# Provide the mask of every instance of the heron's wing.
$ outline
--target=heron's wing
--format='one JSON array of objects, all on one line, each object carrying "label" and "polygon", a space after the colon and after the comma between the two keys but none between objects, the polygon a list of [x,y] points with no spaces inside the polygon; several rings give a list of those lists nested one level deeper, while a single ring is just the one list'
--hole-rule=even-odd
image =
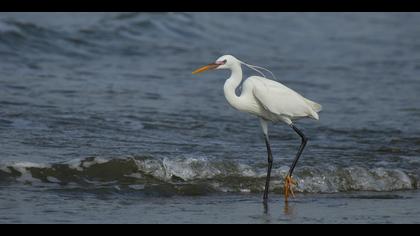
[{"label": "heron's wing", "polygon": [[253,93],[255,97],[264,108],[268,111],[277,115],[282,115],[291,118],[310,116],[318,120],[318,116],[310,104],[305,100],[308,100],[293,90],[287,87],[280,83],[260,77],[254,77],[253,80]]}]

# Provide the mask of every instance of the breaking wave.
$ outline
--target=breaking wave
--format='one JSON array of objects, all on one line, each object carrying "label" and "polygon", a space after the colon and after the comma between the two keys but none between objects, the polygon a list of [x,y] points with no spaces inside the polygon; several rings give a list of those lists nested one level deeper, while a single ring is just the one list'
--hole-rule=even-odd
[{"label": "breaking wave", "polygon": [[[207,158],[164,158],[158,159],[146,156],[105,159],[97,157],[91,157],[83,159],[75,159],[67,162],[48,164],[40,164],[28,162],[0,163],[0,182],[33,184],[40,183],[64,187],[68,186],[91,187],[110,187],[122,190],[144,190],[169,191],[175,194],[205,194],[215,192],[253,192],[257,193],[263,191],[266,171],[264,165],[251,165],[229,161],[211,160]],[[325,166],[314,167],[308,166],[300,166],[295,172],[294,177],[297,181],[296,192],[313,193],[328,193],[354,191],[388,191],[417,189],[420,185],[418,173],[412,173],[399,169],[375,168],[371,169],[355,166],[347,167]],[[273,168],[271,190],[278,193],[282,191],[283,180],[288,170],[287,166]]]}]

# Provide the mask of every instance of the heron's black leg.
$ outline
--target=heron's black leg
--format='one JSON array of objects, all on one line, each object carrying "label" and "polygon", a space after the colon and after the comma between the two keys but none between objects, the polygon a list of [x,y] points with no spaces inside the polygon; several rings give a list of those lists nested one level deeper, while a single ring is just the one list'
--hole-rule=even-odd
[{"label": "heron's black leg", "polygon": [[289,176],[291,177],[294,169],[297,163],[308,140],[304,134],[295,126],[292,124],[290,125],[294,130],[301,138],[301,144],[299,148],[298,152],[292,164],[292,165],[289,170],[288,175]]},{"label": "heron's black leg", "polygon": [[272,165],[273,161],[272,154],[268,137],[268,135],[264,135],[265,139],[266,146],[267,150],[268,158],[268,167],[267,172],[266,181],[263,198],[264,202],[265,204],[268,198],[269,185],[271,173]]}]

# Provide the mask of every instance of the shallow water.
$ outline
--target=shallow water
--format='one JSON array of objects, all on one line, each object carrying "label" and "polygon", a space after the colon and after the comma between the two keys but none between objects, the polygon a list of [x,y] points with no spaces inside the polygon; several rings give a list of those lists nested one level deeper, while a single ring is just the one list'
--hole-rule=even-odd
[{"label": "shallow water", "polygon": [[[263,189],[266,164],[265,148],[257,119],[230,108],[223,96],[222,85],[228,74],[224,71],[191,75],[191,71],[216,59],[223,54],[232,54],[246,62],[266,67],[273,71],[281,82],[324,106],[319,121],[303,120],[296,123],[310,139],[294,175],[298,182],[297,193],[328,193],[344,197],[355,191],[373,191],[386,194],[396,191],[417,191],[420,185],[420,106],[418,102],[420,57],[417,52],[420,48],[420,14],[416,13],[0,13],[0,178],[1,194],[30,199],[14,205],[5,198],[0,199],[4,209],[0,214],[0,222],[29,221],[28,212],[19,210],[21,204],[31,208],[39,206],[37,221],[53,220],[56,211],[43,215],[41,208],[52,204],[44,198],[34,196],[47,194],[48,198],[61,198],[60,191],[77,191],[88,194],[100,190],[117,205],[133,197],[146,205],[155,197],[170,196],[177,201],[187,201],[191,209],[210,202],[214,195],[222,202],[226,199],[242,199],[259,209],[258,197]],[[289,127],[280,124],[269,126],[274,156],[273,193],[280,193],[283,179],[299,145],[299,139]],[[65,208],[74,209],[72,222],[83,221],[79,211],[89,200],[80,199],[72,206],[70,202]],[[101,204],[94,209],[86,209],[88,215],[107,207]],[[146,214],[142,220],[123,218],[128,222],[148,222]],[[341,198],[322,198],[326,201],[339,202]],[[245,75],[252,75],[252,71],[245,70]],[[77,198],[69,194],[66,199]],[[201,218],[205,223],[212,220]]]},{"label": "shallow water", "polygon": [[372,223],[377,224],[400,223],[420,223],[418,216],[420,212],[419,204],[420,196],[419,191],[410,191],[386,193],[370,192],[323,194],[298,194],[294,200],[290,200],[288,204],[284,203],[282,195],[272,194],[267,208],[263,207],[260,194],[216,194],[197,196],[146,196],[138,191],[122,192],[116,189],[112,190],[75,188],[71,190],[66,190],[40,187],[35,190],[29,190],[22,186],[1,187],[0,196],[2,200],[0,206],[1,211],[8,213],[0,215],[0,222],[5,223],[80,223],[84,224],[95,223],[163,223],[168,224],[189,223],[214,223],[225,224],[234,223],[243,224],[248,223],[259,224],[342,223]]}]

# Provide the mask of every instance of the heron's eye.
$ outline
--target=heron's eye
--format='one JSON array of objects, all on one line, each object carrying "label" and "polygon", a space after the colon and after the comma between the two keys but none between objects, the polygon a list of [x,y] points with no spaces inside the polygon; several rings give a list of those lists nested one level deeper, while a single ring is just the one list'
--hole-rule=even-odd
[{"label": "heron's eye", "polygon": [[226,64],[227,60],[225,60],[227,59],[223,60],[223,63]]}]

